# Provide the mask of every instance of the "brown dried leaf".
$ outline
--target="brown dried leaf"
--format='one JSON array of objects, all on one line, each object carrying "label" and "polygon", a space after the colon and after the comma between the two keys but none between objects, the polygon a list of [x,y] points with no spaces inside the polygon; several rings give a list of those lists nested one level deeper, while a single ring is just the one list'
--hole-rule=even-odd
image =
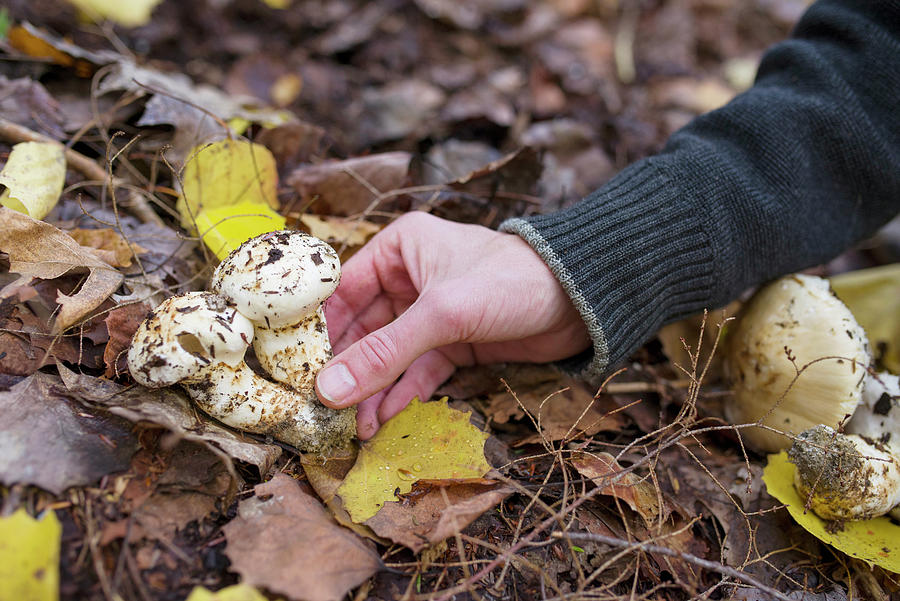
[{"label": "brown dried leaf", "polygon": [[115,230],[108,228],[100,229],[73,229],[66,232],[81,246],[96,249],[96,256],[113,267],[127,267],[131,265],[134,254],[140,254],[148,251],[137,244],[132,244],[130,248],[127,241]]},{"label": "brown dried leaf", "polygon": [[601,494],[617,497],[628,504],[632,509],[641,515],[649,525],[660,518],[663,520],[669,515],[669,510],[664,503],[661,507],[657,489],[649,479],[643,478],[632,472],[622,474],[623,468],[610,453],[599,452],[578,454],[571,459],[571,464],[580,473],[591,480],[602,489]]},{"label": "brown dried leaf", "polygon": [[50,365],[59,360],[94,368],[99,366],[97,362],[102,354],[102,347],[92,344],[90,340],[69,336],[57,336],[50,334],[45,323],[32,312],[26,304],[20,304],[9,308],[7,316],[1,316],[8,311],[0,311],[0,373],[20,375],[29,375],[46,365]]},{"label": "brown dried leaf", "polygon": [[55,375],[37,373],[15,384],[8,390],[0,392],[0,442],[0,480],[8,486],[17,483],[33,484],[58,495],[71,486],[91,485],[106,474],[126,470],[137,445],[137,441],[130,432],[130,424],[105,412],[82,407],[65,394],[65,388]]},{"label": "brown dried leaf", "polygon": [[[401,188],[406,181],[409,168],[410,154],[405,152],[390,152],[338,161],[333,161],[301,167],[288,176],[287,181],[299,194],[304,203],[312,203],[311,208],[314,213],[345,217],[359,214],[366,210],[376,197],[369,187],[382,193]],[[398,198],[390,198],[375,208],[382,211],[391,210],[397,207]]]},{"label": "brown dried leaf", "polygon": [[83,401],[104,407],[111,413],[134,422],[146,421],[172,431],[183,439],[208,445],[212,450],[224,452],[230,457],[256,466],[262,474],[266,473],[281,453],[280,447],[259,443],[226,428],[199,413],[183,392],[173,388],[152,390],[141,387],[126,387],[111,381],[76,373],[60,365],[56,365],[62,380],[69,393]]},{"label": "brown dried leaf", "polygon": [[109,334],[109,340],[104,351],[103,358],[106,368],[104,376],[111,379],[127,372],[127,364],[125,354],[130,345],[132,336],[139,326],[147,316],[150,309],[145,303],[126,304],[112,310],[104,320]]},{"label": "brown dried leaf", "polygon": [[521,440],[517,444],[526,444],[546,440],[551,441],[591,436],[599,432],[620,430],[629,422],[621,413],[615,412],[620,407],[605,394],[595,399],[592,389],[577,380],[563,378],[518,391],[514,397],[507,392],[490,395],[485,412],[494,422],[502,424],[511,420],[524,418],[526,410],[539,423],[541,431]]},{"label": "brown dried leaf", "polygon": [[402,496],[403,500],[399,502],[387,502],[376,515],[364,522],[379,535],[409,548],[416,552],[428,545],[435,544],[459,532],[480,516],[512,493],[513,489],[504,486],[498,481],[479,478],[466,480],[420,480],[414,483],[412,491]]},{"label": "brown dried leaf", "polygon": [[68,273],[82,273],[86,271],[88,275],[78,292],[71,296],[59,293],[56,300],[61,306],[53,327],[54,334],[63,331],[83,318],[96,308],[118,288],[124,279],[121,273],[97,257],[93,250],[80,246],[72,237],[51,225],[6,208],[0,208],[0,221],[5,225],[0,231],[0,251],[9,254],[10,271],[21,274],[20,279],[0,290],[0,298],[6,297],[8,292],[35,278],[54,279]]},{"label": "brown dried leaf", "polygon": [[335,524],[320,503],[313,497],[303,492],[298,484],[288,476],[279,473],[269,482],[256,486],[256,496],[241,502],[238,507],[238,516],[223,528],[227,541],[226,554],[232,562],[232,569],[240,574],[244,583],[265,588],[293,599],[307,601],[338,601],[349,591],[366,580],[383,567],[380,558],[364,541],[348,530]]}]

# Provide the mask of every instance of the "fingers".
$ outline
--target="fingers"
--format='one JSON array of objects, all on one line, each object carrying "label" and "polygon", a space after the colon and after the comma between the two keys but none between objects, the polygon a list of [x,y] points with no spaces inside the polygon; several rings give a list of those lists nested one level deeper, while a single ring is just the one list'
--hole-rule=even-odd
[{"label": "fingers", "polygon": [[377,416],[378,409],[387,393],[387,391],[382,391],[363,401],[357,407],[357,431],[358,437],[362,440],[366,440],[372,437],[376,433],[380,426],[378,415]]},{"label": "fingers", "polygon": [[319,373],[316,380],[316,387],[320,400],[328,406],[338,408],[358,403],[390,385],[419,357],[431,349],[453,342],[454,331],[451,324],[437,316],[432,305],[424,295],[406,311],[392,322],[358,340],[332,359]]},{"label": "fingers", "polygon": [[429,399],[437,388],[448,378],[453,374],[457,366],[445,355],[439,350],[435,349],[427,352],[413,362],[400,379],[386,394],[377,411],[378,421],[382,424],[398,413],[409,404],[412,398],[417,397],[424,401]]}]

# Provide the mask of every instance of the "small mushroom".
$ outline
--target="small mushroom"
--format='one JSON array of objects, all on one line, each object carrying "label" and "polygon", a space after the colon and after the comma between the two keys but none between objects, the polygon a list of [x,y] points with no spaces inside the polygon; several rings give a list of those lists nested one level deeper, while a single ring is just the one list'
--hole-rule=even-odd
[{"label": "small mushroom", "polygon": [[322,304],[335,291],[340,279],[340,262],[334,250],[323,241],[299,231],[278,231],[259,236],[248,241],[230,254],[216,269],[209,288],[223,297],[255,325],[254,350],[262,366],[275,380],[291,387],[303,394],[312,402],[317,402],[314,387],[316,374],[332,356]]},{"label": "small mushroom", "polygon": [[831,291],[827,280],[809,275],[792,275],[780,279],[759,290],[743,308],[735,327],[727,333],[725,366],[732,383],[733,395],[725,404],[725,416],[734,424],[754,423],[761,420],[762,428],[745,428],[740,431],[751,446],[768,453],[786,449],[791,443],[790,435],[823,424],[835,429],[854,412],[861,399],[869,357],[867,336],[849,310]]},{"label": "small mushroom", "polygon": [[253,324],[220,296],[209,292],[192,292],[164,300],[138,328],[128,353],[129,370],[139,384],[152,388],[180,384],[201,409],[229,426],[274,437],[306,451],[323,453],[348,441],[355,432],[355,424],[318,404],[309,404],[307,396],[283,385],[269,381],[254,372],[244,361],[244,354],[253,338]]}]

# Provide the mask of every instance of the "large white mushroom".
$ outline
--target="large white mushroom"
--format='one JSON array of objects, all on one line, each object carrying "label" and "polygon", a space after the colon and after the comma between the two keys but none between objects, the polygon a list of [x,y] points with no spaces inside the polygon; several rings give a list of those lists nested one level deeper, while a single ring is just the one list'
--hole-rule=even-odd
[{"label": "large white mushroom", "polygon": [[861,399],[869,357],[867,336],[849,310],[831,291],[827,280],[809,275],[790,275],[761,288],[742,309],[735,326],[727,333],[725,367],[732,383],[733,395],[725,405],[726,416],[734,425],[760,422],[763,427],[745,428],[740,431],[752,448],[767,452],[783,450],[790,446],[793,435],[821,424],[836,428],[854,412]]},{"label": "large white mushroom", "polygon": [[253,324],[220,296],[209,292],[194,292],[169,298],[159,305],[137,330],[128,353],[129,371],[140,385],[156,388],[180,384],[201,409],[229,426],[239,429],[268,435],[293,445],[303,451],[324,453],[349,441],[355,433],[355,420],[319,404],[309,402],[308,396],[279,383],[271,382],[257,374],[244,361],[244,353],[253,340]]},{"label": "large white mushroom", "polygon": [[795,465],[795,486],[814,512],[825,519],[840,520],[864,519],[887,513],[900,503],[900,444],[900,408],[900,379],[895,375],[871,371],[867,337],[847,307],[831,291],[826,279],[805,275],[789,275],[760,290],[744,308],[734,331],[729,333],[726,365],[733,382],[734,396],[726,406],[726,414],[733,423],[759,423],[770,428],[741,429],[752,446],[765,451],[777,451],[790,447],[789,458]]}]

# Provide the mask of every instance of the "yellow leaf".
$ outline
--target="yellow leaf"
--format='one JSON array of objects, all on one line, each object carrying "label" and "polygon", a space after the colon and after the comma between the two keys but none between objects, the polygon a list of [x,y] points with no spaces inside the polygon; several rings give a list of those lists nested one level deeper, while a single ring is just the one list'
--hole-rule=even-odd
[{"label": "yellow leaf", "polygon": [[267,232],[284,229],[285,225],[285,218],[271,209],[268,205],[255,203],[240,203],[233,205],[202,209],[196,216],[196,225],[202,239],[207,246],[221,260],[248,239]]},{"label": "yellow leaf", "polygon": [[289,7],[292,1],[293,0],[262,0],[262,2],[272,8],[277,9],[285,9]]},{"label": "yellow leaf", "polygon": [[0,195],[0,204],[25,214],[35,219],[43,219],[58,202],[64,185],[66,166],[63,147],[56,143],[25,142],[14,145],[6,164],[0,174],[0,184],[6,186],[6,190]]},{"label": "yellow leaf", "polygon": [[468,423],[470,414],[448,408],[446,397],[439,401],[424,403],[414,398],[406,408],[382,426],[373,438],[363,443],[357,461],[337,491],[352,519],[359,523],[375,515],[385,502],[398,500],[397,495],[410,492],[415,481],[422,479],[479,478],[491,469],[482,452],[487,435]]},{"label": "yellow leaf", "polygon": [[205,588],[200,586],[195,587],[185,601],[267,601],[267,597],[263,595],[253,587],[243,584],[237,584],[212,592]]},{"label": "yellow leaf", "polygon": [[877,267],[844,273],[830,278],[831,285],[836,294],[850,309],[854,316],[867,333],[872,353],[881,360],[885,368],[892,373],[900,373],[900,263],[896,263]]},{"label": "yellow leaf", "polygon": [[194,219],[201,208],[210,209],[244,203],[264,204],[276,210],[279,206],[276,193],[278,178],[274,156],[264,146],[246,141],[228,139],[192,149],[189,161],[184,167],[182,194],[178,201],[178,207],[184,227],[192,229]]},{"label": "yellow leaf", "polygon": [[22,601],[56,601],[59,595],[59,569],[61,526],[54,512],[49,511],[39,520],[34,520],[24,509],[20,509],[7,518],[0,518],[0,599]]},{"label": "yellow leaf", "polygon": [[770,455],[763,476],[769,494],[786,505],[789,512],[796,522],[819,539],[846,554],[896,573],[900,572],[900,526],[895,525],[888,517],[880,517],[868,520],[844,522],[838,525],[821,519],[811,511],[804,511],[804,500],[797,492],[793,484],[795,466],[788,461],[786,451],[775,455]]},{"label": "yellow leaf", "polygon": [[128,27],[135,27],[148,24],[153,9],[163,0],[67,0],[75,6],[89,18],[93,20],[102,20],[107,19]]}]

